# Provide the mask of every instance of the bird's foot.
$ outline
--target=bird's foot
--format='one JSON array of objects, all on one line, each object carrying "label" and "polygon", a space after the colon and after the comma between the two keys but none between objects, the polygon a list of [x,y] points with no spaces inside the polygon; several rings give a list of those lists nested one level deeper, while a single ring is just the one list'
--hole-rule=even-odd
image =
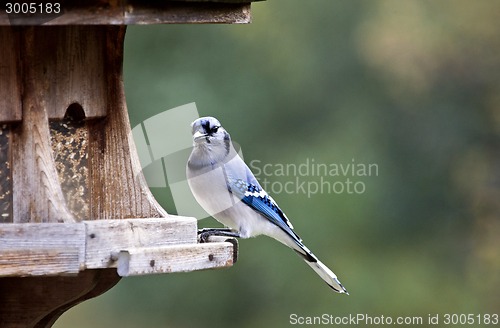
[{"label": "bird's foot", "polygon": [[221,236],[239,238],[240,234],[236,231],[232,230],[228,228],[206,228],[198,230],[198,238],[200,243],[204,243],[208,242],[210,236]]}]

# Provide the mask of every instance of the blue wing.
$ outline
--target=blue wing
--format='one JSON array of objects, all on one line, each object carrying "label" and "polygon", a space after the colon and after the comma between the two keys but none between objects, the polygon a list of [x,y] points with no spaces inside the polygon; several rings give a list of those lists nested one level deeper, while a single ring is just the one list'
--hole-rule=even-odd
[{"label": "blue wing", "polygon": [[274,200],[262,188],[253,175],[247,167],[247,180],[238,179],[228,176],[227,179],[228,190],[238,197],[244,203],[261,214],[274,224],[278,226],[293,238],[297,243],[301,244],[301,238],[292,230],[293,226]]}]

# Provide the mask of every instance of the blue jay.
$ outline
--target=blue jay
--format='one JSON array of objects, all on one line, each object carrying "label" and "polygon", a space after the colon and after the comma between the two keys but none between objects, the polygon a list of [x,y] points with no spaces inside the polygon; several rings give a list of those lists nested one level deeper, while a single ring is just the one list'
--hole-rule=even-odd
[{"label": "blue jay", "polygon": [[219,121],[212,117],[202,117],[192,122],[193,148],[187,164],[187,173],[188,183],[195,198],[205,211],[228,228],[224,229],[202,229],[201,234],[202,239],[206,239],[210,235],[220,235],[241,238],[247,238],[259,235],[268,235],[296,251],[313,270],[336,292],[348,294],[334,273],[317,258],[303,243],[297,234],[293,231],[293,227],[287,217],[274,200],[263,189],[248,167],[234,149],[230,136],[221,125]]}]

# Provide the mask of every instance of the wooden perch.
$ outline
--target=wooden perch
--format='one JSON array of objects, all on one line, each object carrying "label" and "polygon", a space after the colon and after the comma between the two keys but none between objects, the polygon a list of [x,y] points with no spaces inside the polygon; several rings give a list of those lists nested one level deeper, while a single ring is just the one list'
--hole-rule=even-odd
[{"label": "wooden perch", "polygon": [[89,269],[101,269],[118,268],[118,275],[123,276],[192,271],[232,266],[237,244],[223,240],[202,244],[197,243],[197,227],[195,219],[176,216],[167,218],[84,221],[79,223],[61,224],[56,223],[38,224],[0,224],[0,277],[4,277],[77,275],[81,271]]},{"label": "wooden perch", "polygon": [[117,261],[117,271],[120,276],[124,277],[129,276],[144,275],[160,273],[187,272],[205,269],[210,269],[227,267],[233,265],[233,244],[228,242],[222,243],[213,243],[182,245],[176,245],[155,247],[135,248],[121,251],[115,254]]}]

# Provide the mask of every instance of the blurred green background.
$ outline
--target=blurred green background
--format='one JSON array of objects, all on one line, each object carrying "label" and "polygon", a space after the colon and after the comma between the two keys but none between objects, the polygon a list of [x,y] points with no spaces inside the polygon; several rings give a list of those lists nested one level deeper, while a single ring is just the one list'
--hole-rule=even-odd
[{"label": "blurred green background", "polygon": [[[79,305],[63,315],[54,327],[288,327],[290,314],[312,316],[326,313],[338,316],[361,313],[376,316],[422,316],[426,320],[428,314],[463,313],[500,313],[500,2],[496,0],[413,1],[293,0],[272,0],[253,4],[253,23],[249,25],[210,25],[130,26],[127,31],[124,68],[127,99],[132,127],[162,111],[194,101],[201,115],[216,116],[244,150],[245,158],[272,164],[303,163],[310,158],[319,163],[377,163],[378,176],[352,178],[363,182],[367,188],[363,194],[316,193],[309,198],[301,192],[272,194],[294,224],[297,233],[325,264],[330,266],[350,292],[350,296],[334,294],[291,250],[266,237],[240,241],[240,260],[230,269],[123,279],[117,286],[102,296]],[[167,188],[152,189],[169,213],[176,213]],[[220,226],[212,218],[201,221],[199,226]],[[285,182],[292,179],[286,176],[270,176],[268,180]],[[317,176],[309,176],[303,181],[319,181]]]}]

